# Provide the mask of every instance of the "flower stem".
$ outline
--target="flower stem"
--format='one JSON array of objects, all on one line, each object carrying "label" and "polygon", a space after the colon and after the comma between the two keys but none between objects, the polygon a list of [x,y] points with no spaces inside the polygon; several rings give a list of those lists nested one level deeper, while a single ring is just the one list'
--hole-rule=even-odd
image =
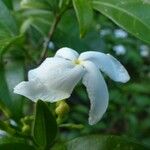
[{"label": "flower stem", "polygon": [[[48,39],[45,44],[43,48],[43,50],[41,56],[41,61],[42,61],[46,58],[47,54],[47,51],[48,45],[51,40],[55,30],[60,19],[61,18],[60,15],[57,15],[55,18],[53,23],[48,34]],[[41,63],[41,62],[40,61],[40,63]]]},{"label": "flower stem", "polygon": [[60,128],[64,128],[77,129],[83,129],[84,127],[85,126],[81,124],[77,124],[69,123],[67,124],[63,124],[59,125]]},{"label": "flower stem", "polygon": [[10,134],[11,135],[15,135],[16,134],[16,130],[10,127],[9,124],[6,123],[0,120],[0,129]]},{"label": "flower stem", "polygon": [[49,42],[50,42],[55,31],[59,22],[60,21],[62,16],[67,9],[67,6],[64,10],[59,13],[57,13],[53,22],[49,31],[48,35],[47,39],[48,38],[45,43],[43,49],[43,50],[41,54],[41,58],[40,63],[46,58],[47,54],[48,50],[47,52]]}]

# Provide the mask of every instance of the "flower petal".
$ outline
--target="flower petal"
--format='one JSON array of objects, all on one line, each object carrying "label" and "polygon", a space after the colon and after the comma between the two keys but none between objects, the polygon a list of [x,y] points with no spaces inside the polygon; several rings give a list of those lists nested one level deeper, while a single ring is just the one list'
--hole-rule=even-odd
[{"label": "flower petal", "polygon": [[28,75],[29,81],[27,82],[20,83],[17,87],[18,90],[20,87],[20,91],[19,92],[15,90],[16,93],[23,95],[27,97],[32,100],[36,101],[38,99],[45,100],[43,101],[48,101],[52,102],[61,100],[69,97],[72,92],[73,89],[78,82],[82,77],[84,73],[85,70],[84,69],[81,65],[76,65],[76,66],[70,61],[60,58],[47,58],[39,67],[30,71],[29,71]]},{"label": "flower petal", "polygon": [[113,80],[119,82],[123,82],[123,83],[127,82],[130,78],[128,73],[127,71],[119,61],[109,54],[105,54],[100,52],[96,52],[88,51],[90,52],[85,52],[80,55],[79,58],[80,60],[87,61],[85,60],[91,61],[96,65],[105,73]]},{"label": "flower petal", "polygon": [[73,63],[71,63],[71,61],[63,59],[64,58],[50,57],[48,58],[46,58],[39,67],[36,68],[29,71],[28,74],[28,80],[31,81],[29,80],[34,80],[35,77],[41,79],[42,81],[48,79],[45,77],[50,75],[49,74],[53,71],[54,73],[56,69],[57,71],[57,69],[62,67],[63,66],[67,67],[65,68],[70,68],[74,67]]},{"label": "flower petal", "polygon": [[83,79],[83,83],[86,87],[88,94],[88,95],[90,99],[91,106],[89,114],[89,124],[92,125],[97,123],[102,117],[106,110],[108,105],[108,101],[109,97],[107,87],[102,75],[98,68],[98,67],[95,66],[95,64],[89,61],[85,61],[87,62],[84,62],[84,66],[87,71],[84,76]]},{"label": "flower petal", "polygon": [[52,95],[49,100],[53,101],[52,102],[60,100],[58,95],[57,93],[61,93],[65,95],[63,99],[70,97],[71,93],[72,93],[73,89],[76,85],[81,79],[83,76],[85,72],[84,68],[80,65],[77,65],[72,68],[68,68],[64,67],[64,66],[60,68],[57,70],[54,71],[56,72],[51,72],[51,76],[48,78],[49,84],[48,82],[44,83],[48,88],[49,89],[51,90]]},{"label": "flower petal", "polygon": [[56,52],[55,57],[65,58],[64,59],[72,60],[72,61],[78,58],[79,54],[74,50],[70,48],[65,47],[60,49]]},{"label": "flower petal", "polygon": [[14,89],[14,93],[25,96],[26,97],[32,100],[32,101],[36,101],[40,99],[45,100],[48,96],[48,92],[46,88],[40,83],[38,79],[33,79],[35,80],[25,82],[25,81],[22,82],[17,85]]}]

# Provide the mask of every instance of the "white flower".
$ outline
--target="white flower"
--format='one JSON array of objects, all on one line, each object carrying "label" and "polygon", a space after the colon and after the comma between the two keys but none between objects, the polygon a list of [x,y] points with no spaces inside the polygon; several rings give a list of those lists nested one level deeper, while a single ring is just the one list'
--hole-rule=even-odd
[{"label": "white flower", "polygon": [[126,52],[126,50],[124,46],[122,45],[117,45],[113,47],[113,49],[116,53],[116,55],[124,55]]},{"label": "white flower", "polygon": [[52,50],[56,49],[55,48],[55,46],[53,42],[51,40],[48,44],[48,48]]},{"label": "white flower", "polygon": [[47,58],[40,66],[35,69],[29,71],[28,76],[28,81],[24,81],[19,84],[14,88],[14,92],[18,94],[22,95],[32,100],[32,101],[36,101],[40,99],[44,101],[55,102],[70,97],[73,90],[76,85],[81,79],[87,90],[91,105],[89,116],[89,124],[92,125],[98,122],[106,111],[108,105],[108,101],[109,97],[107,87],[102,75],[99,69],[108,75],[112,79],[115,81],[126,83],[130,78],[126,70],[113,56],[99,52],[91,51],[85,52],[79,55],[75,50],[68,48],[60,48],[54,57]]},{"label": "white flower", "polygon": [[110,35],[111,34],[111,30],[109,29],[104,29],[100,30],[100,35],[103,36]]},{"label": "white flower", "polygon": [[140,48],[140,55],[143,57],[148,57],[150,52],[150,50],[148,46],[146,45],[141,45]]},{"label": "white flower", "polygon": [[125,30],[119,29],[115,29],[114,32],[115,37],[118,38],[126,38],[128,36],[127,32],[123,31]]},{"label": "white flower", "polygon": [[7,136],[8,134],[8,133],[2,130],[0,130],[0,139]]}]

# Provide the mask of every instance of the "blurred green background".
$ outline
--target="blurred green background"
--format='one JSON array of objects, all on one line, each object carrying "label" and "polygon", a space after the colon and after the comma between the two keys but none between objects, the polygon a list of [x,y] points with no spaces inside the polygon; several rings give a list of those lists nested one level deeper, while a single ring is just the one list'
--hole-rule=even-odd
[{"label": "blurred green background", "polygon": [[[101,14],[95,12],[93,21],[88,33],[82,38],[79,37],[79,28],[75,13],[72,9],[69,9],[63,16],[57,27],[52,40],[49,42],[48,51],[48,56],[53,56],[58,49],[62,47],[69,47],[75,49],[80,53],[84,51],[98,51],[111,54],[115,57],[125,66],[129,73],[131,78],[129,82],[125,84],[116,83],[112,81],[106,76],[105,77],[108,86],[110,97],[109,106],[104,116],[100,122],[93,126],[89,126],[88,123],[89,100],[85,88],[80,84],[76,87],[70,98],[66,101],[70,107],[70,112],[64,120],[64,123],[84,124],[84,128],[78,130],[76,129],[71,131],[65,128],[61,128],[61,139],[70,139],[78,136],[90,134],[109,134],[120,135],[134,138],[150,146],[150,45],[141,41],[125,31]],[[13,18],[1,18],[9,25],[6,29],[1,19],[0,22],[0,81],[0,99],[1,119],[6,121],[15,120],[16,124],[20,124],[20,118],[28,114],[29,115],[33,113],[33,103],[29,100],[23,97],[17,96],[13,93],[13,87],[25,78],[27,81],[27,73],[29,69],[36,67],[41,55],[45,41],[47,40],[47,35],[54,16],[49,9],[44,6],[35,8],[26,7],[22,4],[20,7],[20,0],[15,0],[12,2],[8,0],[3,0],[3,1],[15,19],[16,23],[8,22]],[[21,35],[17,36],[20,31]],[[15,30],[15,33],[10,32]]]}]

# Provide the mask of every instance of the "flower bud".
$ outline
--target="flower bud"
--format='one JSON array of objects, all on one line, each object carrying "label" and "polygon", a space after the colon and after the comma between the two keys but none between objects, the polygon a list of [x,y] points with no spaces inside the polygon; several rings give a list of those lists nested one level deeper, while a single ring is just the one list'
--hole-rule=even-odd
[{"label": "flower bud", "polygon": [[64,101],[61,101],[57,103],[56,106],[57,106],[55,110],[55,113],[60,117],[62,117],[69,112],[70,109],[68,104]]},{"label": "flower bud", "polygon": [[30,116],[26,116],[23,118],[21,118],[21,122],[23,125],[26,124],[32,124],[30,123],[34,120],[34,116],[32,115]]},{"label": "flower bud", "polygon": [[26,135],[30,134],[30,126],[28,125],[24,125],[22,128],[22,133]]}]

